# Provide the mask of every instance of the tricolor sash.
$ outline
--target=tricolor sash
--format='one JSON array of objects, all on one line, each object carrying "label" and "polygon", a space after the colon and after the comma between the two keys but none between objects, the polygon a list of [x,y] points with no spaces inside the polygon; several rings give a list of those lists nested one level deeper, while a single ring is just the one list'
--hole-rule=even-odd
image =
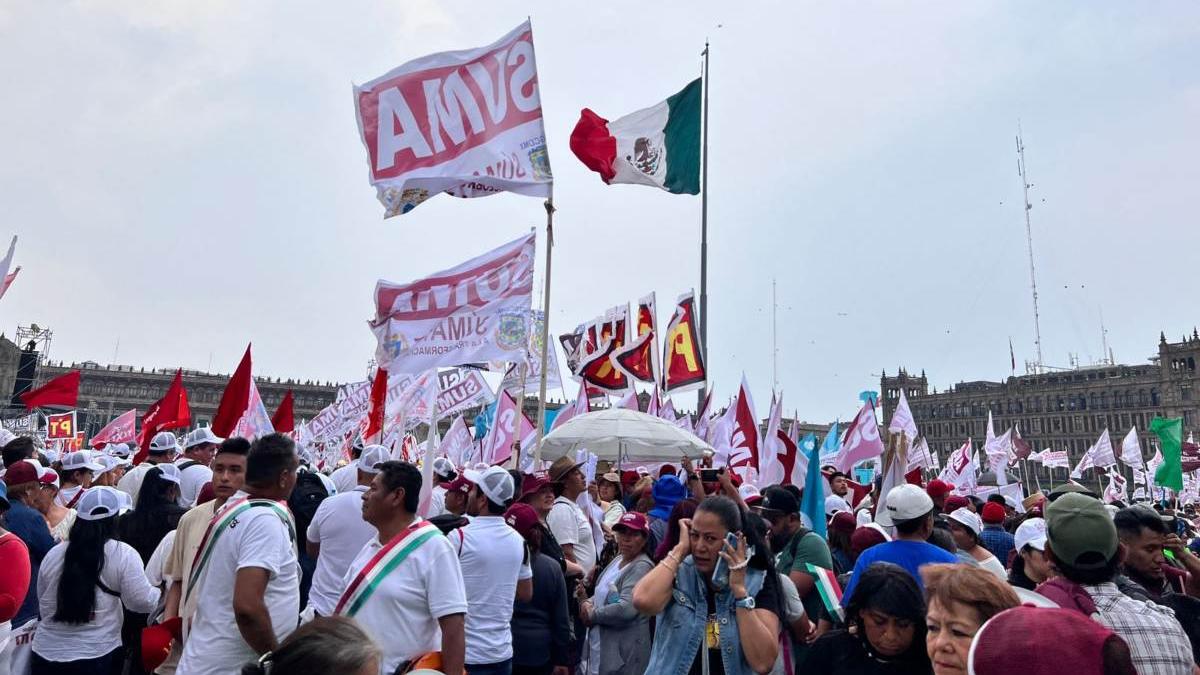
[{"label": "tricolor sash", "polygon": [[440,530],[428,521],[418,520],[394,537],[371,558],[343,593],[336,606],[334,613],[352,617],[357,613],[386,577],[393,571],[411,554],[432,537],[441,535]]},{"label": "tricolor sash", "polygon": [[188,581],[187,591],[184,598],[185,604],[206,569],[217,541],[236,519],[240,515],[255,507],[269,508],[277,515],[287,528],[293,544],[296,537],[294,522],[289,511],[273,500],[244,498],[227,504],[214,516],[205,532],[192,564],[192,569]]}]

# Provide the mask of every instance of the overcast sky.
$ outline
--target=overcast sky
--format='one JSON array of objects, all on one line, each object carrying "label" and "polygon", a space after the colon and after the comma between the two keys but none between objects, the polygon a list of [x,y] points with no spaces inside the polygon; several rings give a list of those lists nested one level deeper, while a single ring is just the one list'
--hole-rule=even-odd
[{"label": "overcast sky", "polygon": [[813,422],[851,416],[861,390],[878,389],[880,369],[925,370],[935,385],[1008,376],[1010,336],[1019,362],[1034,358],[1033,320],[1014,135],[1020,118],[1027,148],[1046,362],[1065,366],[1073,353],[1085,364],[1101,357],[1101,310],[1117,361],[1139,363],[1155,352],[1160,329],[1174,340],[1197,324],[1197,187],[1200,175],[1200,6],[1194,3],[894,2],[665,3],[475,2],[14,1],[0,3],[0,149],[0,236],[21,235],[16,260],[25,270],[0,305],[0,327],[8,334],[32,321],[54,329],[54,358],[230,371],[252,340],[256,374],[345,381],[363,378],[375,342],[366,325],[376,278],[405,282],[458,263],[545,223],[540,200],[509,194],[467,201],[438,197],[402,217],[382,221],[356,127],[350,88],[424,53],[485,45],[532,17],[557,211],[551,330],[561,333],[611,307],[656,290],[663,325],[674,297],[698,284],[699,199],[639,186],[606,186],[570,154],[568,136],[583,106],[611,119],[662,100],[697,75],[705,36],[712,38],[710,174],[710,374],[724,400],[745,372],[764,416],[772,382],[771,280],[778,285],[778,375],[787,410]]}]

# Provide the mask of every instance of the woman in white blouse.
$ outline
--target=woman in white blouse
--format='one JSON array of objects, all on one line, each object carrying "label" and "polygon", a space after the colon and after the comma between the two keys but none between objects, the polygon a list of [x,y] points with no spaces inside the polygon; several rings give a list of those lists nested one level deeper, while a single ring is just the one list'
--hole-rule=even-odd
[{"label": "woman in white blouse", "polygon": [[145,613],[155,608],[161,594],[147,581],[139,554],[127,544],[115,540],[117,515],[131,505],[129,496],[111,487],[92,487],[77,503],[77,518],[70,532],[70,540],[56,545],[45,557],[37,580],[41,620],[32,643],[32,674],[39,675],[67,672],[83,675],[107,675],[121,655],[122,604],[131,611]]}]

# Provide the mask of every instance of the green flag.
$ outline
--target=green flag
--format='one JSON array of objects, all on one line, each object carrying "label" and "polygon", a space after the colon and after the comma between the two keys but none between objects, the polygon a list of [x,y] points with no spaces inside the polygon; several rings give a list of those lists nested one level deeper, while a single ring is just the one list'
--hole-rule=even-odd
[{"label": "green flag", "polygon": [[1179,492],[1183,490],[1182,453],[1182,418],[1166,418],[1156,417],[1150,423],[1149,430],[1160,438],[1163,462],[1155,472],[1154,482],[1157,486],[1169,488]]}]

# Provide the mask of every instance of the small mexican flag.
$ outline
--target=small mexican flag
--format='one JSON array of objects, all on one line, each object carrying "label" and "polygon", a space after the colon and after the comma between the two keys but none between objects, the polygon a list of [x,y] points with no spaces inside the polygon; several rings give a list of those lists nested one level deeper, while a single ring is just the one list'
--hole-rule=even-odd
[{"label": "small mexican flag", "polygon": [[581,116],[570,137],[570,148],[587,167],[600,174],[605,183],[641,184],[658,187],[675,194],[698,194],[700,189],[701,102],[702,88],[701,79],[697,78],[676,94],[657,104],[610,122],[587,108],[582,110]]},{"label": "small mexican flag", "polygon": [[841,621],[845,621],[842,603],[842,590],[833,571],[810,563],[805,563],[806,571],[814,577],[819,596],[830,615]]}]

